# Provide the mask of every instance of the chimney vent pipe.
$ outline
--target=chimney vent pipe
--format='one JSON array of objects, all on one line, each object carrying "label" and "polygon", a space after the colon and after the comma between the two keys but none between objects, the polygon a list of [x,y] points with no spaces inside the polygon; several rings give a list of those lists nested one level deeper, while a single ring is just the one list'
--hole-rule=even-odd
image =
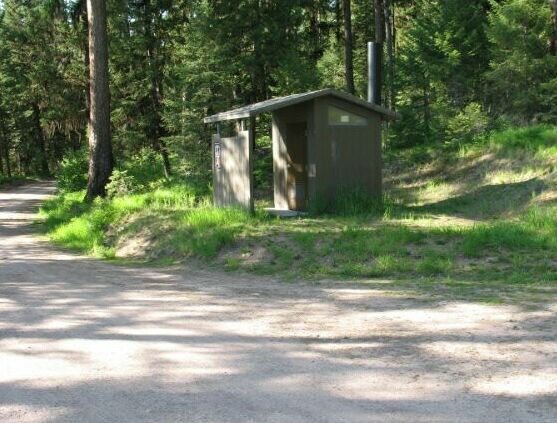
[{"label": "chimney vent pipe", "polygon": [[382,52],[382,44],[375,42],[368,42],[368,102],[378,105],[381,105],[381,85],[382,77],[381,72],[382,66],[381,62]]}]

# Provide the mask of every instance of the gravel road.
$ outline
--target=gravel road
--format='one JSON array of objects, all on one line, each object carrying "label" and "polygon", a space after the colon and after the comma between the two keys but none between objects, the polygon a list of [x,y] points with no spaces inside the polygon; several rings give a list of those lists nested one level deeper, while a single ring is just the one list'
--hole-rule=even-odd
[{"label": "gravel road", "polygon": [[391,294],[359,284],[285,282],[236,274],[224,274],[183,267],[168,268],[122,267],[59,250],[32,233],[35,208],[54,190],[50,182],[39,182],[0,191],[0,422],[5,423],[125,423],[158,422],[249,423],[500,422],[557,422],[557,301],[534,309],[467,302],[442,302]]}]

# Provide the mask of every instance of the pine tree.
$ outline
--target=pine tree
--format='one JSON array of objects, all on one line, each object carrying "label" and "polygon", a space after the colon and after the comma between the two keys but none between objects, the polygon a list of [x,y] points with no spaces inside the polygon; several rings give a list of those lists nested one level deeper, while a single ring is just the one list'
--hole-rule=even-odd
[{"label": "pine tree", "polygon": [[89,173],[86,198],[89,202],[97,197],[106,195],[106,187],[113,169],[113,163],[110,122],[110,100],[108,62],[108,49],[106,7],[105,0],[87,0],[90,70],[90,118],[89,149],[90,153],[89,164]]}]

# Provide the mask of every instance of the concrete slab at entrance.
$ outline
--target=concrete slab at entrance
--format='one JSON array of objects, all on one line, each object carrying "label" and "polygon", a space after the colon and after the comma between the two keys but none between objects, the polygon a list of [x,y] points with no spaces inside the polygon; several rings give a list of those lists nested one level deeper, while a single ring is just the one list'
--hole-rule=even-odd
[{"label": "concrete slab at entrance", "polygon": [[282,218],[297,217],[303,216],[307,216],[309,214],[306,212],[286,209],[268,208],[263,209],[268,213]]}]

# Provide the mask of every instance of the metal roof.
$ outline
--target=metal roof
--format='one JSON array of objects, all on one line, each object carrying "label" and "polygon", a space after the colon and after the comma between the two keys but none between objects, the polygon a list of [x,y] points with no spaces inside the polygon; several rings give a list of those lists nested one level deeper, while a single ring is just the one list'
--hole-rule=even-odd
[{"label": "metal roof", "polygon": [[255,116],[262,113],[274,111],[286,107],[305,102],[319,97],[332,96],[376,112],[383,115],[384,119],[392,120],[398,117],[396,113],[383,107],[370,103],[355,96],[335,89],[328,88],[325,89],[275,98],[223,112],[204,118],[204,123],[213,123],[221,121],[247,118]]}]

